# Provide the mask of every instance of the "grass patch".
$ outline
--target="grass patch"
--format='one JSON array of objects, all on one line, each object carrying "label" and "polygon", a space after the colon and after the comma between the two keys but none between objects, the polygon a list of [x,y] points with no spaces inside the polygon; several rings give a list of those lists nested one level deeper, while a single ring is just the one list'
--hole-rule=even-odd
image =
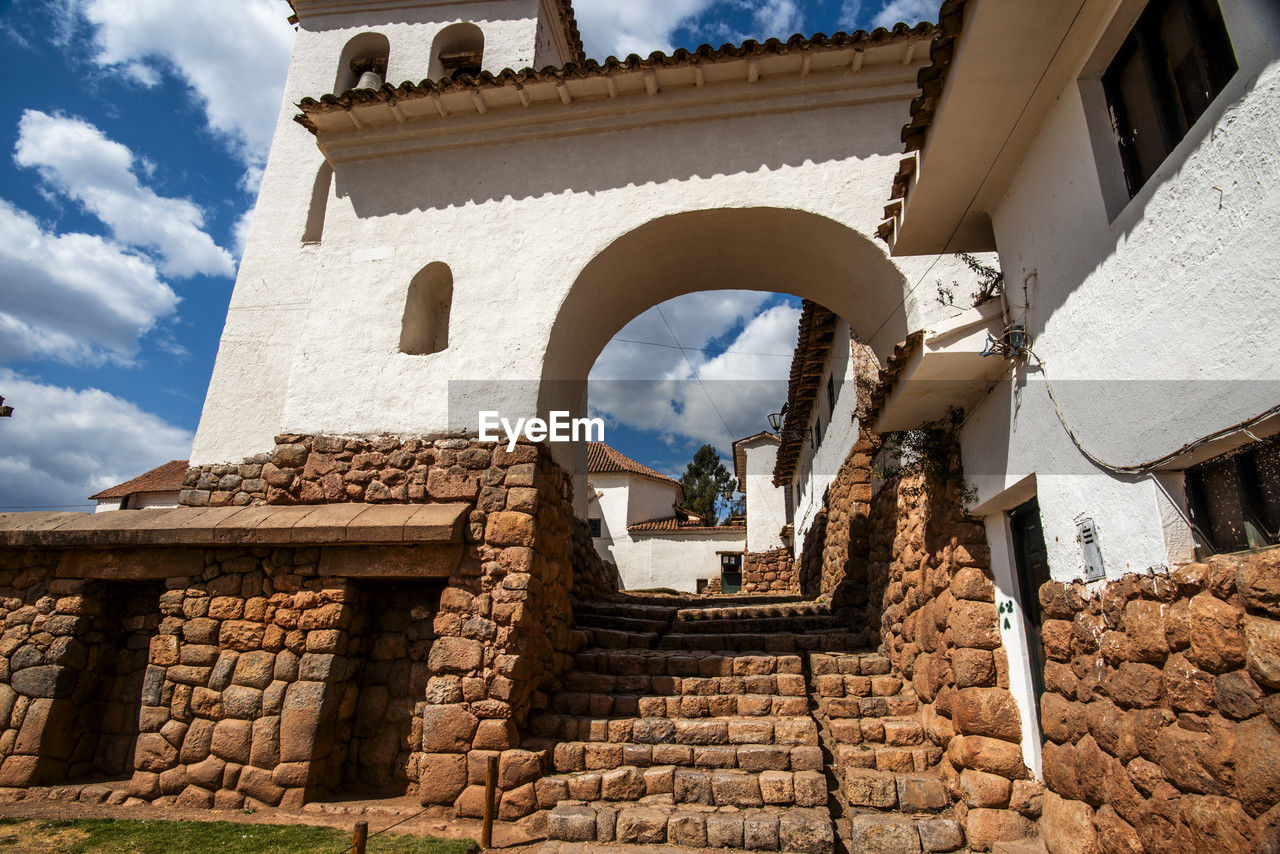
[{"label": "grass patch", "polygon": [[[72,820],[26,820],[0,819],[0,847],[11,850],[65,854],[245,854],[341,854],[350,850],[351,832],[330,828],[302,825],[258,825],[223,822],[182,822],[94,819]],[[479,847],[471,840],[447,840],[390,833],[372,837],[367,848],[369,854],[473,854]]]}]

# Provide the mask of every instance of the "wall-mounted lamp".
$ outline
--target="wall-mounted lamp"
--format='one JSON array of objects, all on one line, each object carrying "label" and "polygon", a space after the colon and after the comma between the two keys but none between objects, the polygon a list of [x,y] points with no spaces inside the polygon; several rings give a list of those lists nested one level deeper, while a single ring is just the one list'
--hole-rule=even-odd
[{"label": "wall-mounted lamp", "polygon": [[783,417],[782,413],[772,413],[767,416],[768,422],[773,432],[777,433],[781,429]]}]

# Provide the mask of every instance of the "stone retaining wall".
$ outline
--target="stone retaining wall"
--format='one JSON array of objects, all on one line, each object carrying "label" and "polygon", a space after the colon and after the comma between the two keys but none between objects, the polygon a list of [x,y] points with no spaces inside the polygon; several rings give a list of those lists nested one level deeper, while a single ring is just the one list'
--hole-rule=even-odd
[{"label": "stone retaining wall", "polygon": [[[574,552],[571,482],[543,448],[523,444],[512,451],[472,441],[358,440],[282,436],[273,454],[238,465],[191,470],[185,504],[226,506],[335,501],[349,502],[390,500],[405,503],[469,503],[462,558],[445,578],[415,576],[413,548],[394,558],[384,547],[343,544],[340,559],[322,547],[180,547],[102,552],[101,575],[93,552],[0,548],[0,786],[72,782],[95,773],[128,777],[134,797],[192,806],[300,805],[346,783],[393,792],[416,791],[424,803],[453,803],[466,813],[481,794],[475,772],[492,750],[501,755],[501,813],[516,819],[534,810],[532,778],[542,759],[519,748],[522,728],[571,661],[575,559],[588,596],[605,594],[616,574]],[[102,726],[76,726],[76,709],[100,710]],[[118,604],[149,593],[150,607],[123,611]],[[119,727],[132,712],[141,732]],[[405,564],[380,572],[387,559]],[[131,579],[158,579],[139,588]]]},{"label": "stone retaining wall", "polygon": [[1280,850],[1280,549],[1238,558],[1220,558],[1157,575],[1131,575],[1110,583],[1096,596],[1083,584],[1048,583],[1039,591],[1046,617],[1043,633],[1048,658],[1042,707],[1046,793],[1041,829],[1052,854],[1095,851],[1191,851],[1246,852]]},{"label": "stone retaining wall", "polygon": [[793,560],[789,549],[782,548],[764,552],[749,552],[744,555],[741,593],[746,594],[795,594],[800,592],[798,565]]}]

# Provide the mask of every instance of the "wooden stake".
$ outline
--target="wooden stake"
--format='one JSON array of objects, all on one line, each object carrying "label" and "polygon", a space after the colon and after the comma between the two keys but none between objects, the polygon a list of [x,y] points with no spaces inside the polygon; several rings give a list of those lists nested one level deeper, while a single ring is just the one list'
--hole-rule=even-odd
[{"label": "wooden stake", "polygon": [[492,835],[495,807],[495,799],[498,770],[498,756],[490,756],[487,761],[484,808],[481,847],[486,850],[492,848]]},{"label": "wooden stake", "polygon": [[352,850],[353,854],[365,854],[368,835],[368,822],[361,821],[355,824],[353,834],[353,841]]}]

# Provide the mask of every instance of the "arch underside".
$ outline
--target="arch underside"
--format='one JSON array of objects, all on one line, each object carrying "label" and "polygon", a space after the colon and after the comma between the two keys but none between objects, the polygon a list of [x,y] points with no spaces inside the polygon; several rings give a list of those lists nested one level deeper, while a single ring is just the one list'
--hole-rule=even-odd
[{"label": "arch underside", "polygon": [[557,313],[542,366],[539,411],[580,410],[589,370],[609,340],[631,320],[654,306],[687,293],[717,290],[752,290],[785,293],[817,302],[846,319],[865,341],[874,336],[878,350],[886,350],[906,336],[907,322],[903,304],[907,283],[901,271],[870,238],[830,218],[794,209],[753,207],[698,210],[658,218],[623,235],[586,265],[570,289]]}]

